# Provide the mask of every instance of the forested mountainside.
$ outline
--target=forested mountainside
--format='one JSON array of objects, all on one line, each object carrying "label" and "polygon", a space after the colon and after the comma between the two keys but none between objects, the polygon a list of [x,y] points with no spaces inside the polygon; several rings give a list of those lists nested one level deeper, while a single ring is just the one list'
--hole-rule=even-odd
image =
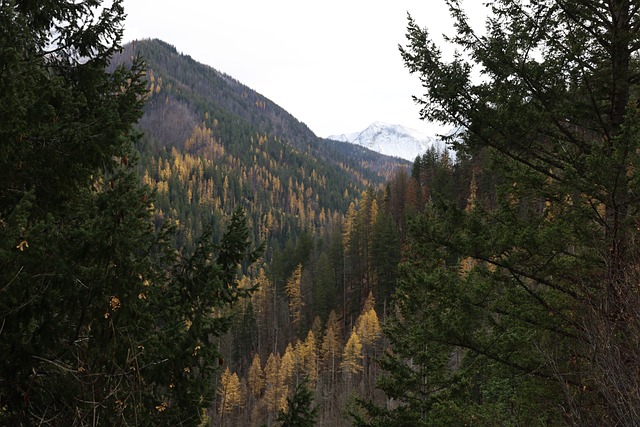
[{"label": "forested mountainside", "polygon": [[[227,313],[234,321],[230,335],[222,337],[219,345],[228,370],[220,380],[225,392],[212,405],[216,420],[231,425],[256,425],[272,422],[305,376],[317,402],[323,401],[320,421],[328,425],[350,425],[344,411],[354,391],[366,385],[367,397],[373,396],[376,371],[373,356],[382,349],[378,312],[383,317],[393,292],[400,246],[400,224],[404,222],[404,193],[398,198],[382,185],[410,163],[387,157],[351,144],[317,138],[311,131],[281,108],[230,77],[177,52],[174,48],[159,40],[143,40],[128,44],[112,63],[130,63],[138,54],[145,61],[147,92],[139,129],[144,133],[138,144],[140,183],[155,190],[154,213],[156,227],[170,221],[178,229],[173,241],[176,247],[191,250],[202,233],[211,229],[217,240],[226,218],[239,206],[244,207],[255,242],[265,242],[265,253],[257,264],[245,267],[240,286],[244,289],[257,289],[250,299],[244,300]],[[245,391],[234,391],[232,381]]]},{"label": "forested mountainside", "polygon": [[300,235],[302,231],[312,232],[337,222],[367,186],[379,186],[402,161],[390,158],[347,144],[318,138],[303,124],[272,102],[232,78],[177,52],[175,48],[159,40],[141,40],[126,45],[122,53],[114,58],[113,64],[128,63],[138,55],[144,58],[147,74],[148,92],[144,113],[139,125],[144,135],[139,147],[142,158],[140,166],[146,184],[157,190],[156,208],[159,222],[167,215],[179,221],[182,232],[178,245],[187,244],[202,230],[202,224],[218,220],[223,212],[229,213],[239,204],[246,208],[257,239],[275,239],[281,247],[288,238]]},{"label": "forested mountainside", "polygon": [[[277,424],[278,414],[296,405],[287,403],[299,384],[307,384],[319,401],[328,400],[319,419],[327,423],[346,423],[342,412],[353,388],[362,384],[363,348],[370,352],[380,337],[376,311],[385,306],[392,291],[399,241],[388,208],[392,202],[380,186],[403,162],[343,143],[321,140],[283,110],[227,76],[198,63],[160,41],[141,41],[121,48],[122,3],[116,0],[95,15],[94,5],[60,1],[41,6],[4,4],[0,7],[0,56],[3,62],[0,77],[0,135],[3,141],[0,174],[0,350],[0,425],[33,425],[134,424],[138,425]],[[370,248],[371,253],[388,252],[389,256],[359,256]],[[57,44],[54,52],[48,51],[54,38]]]}]

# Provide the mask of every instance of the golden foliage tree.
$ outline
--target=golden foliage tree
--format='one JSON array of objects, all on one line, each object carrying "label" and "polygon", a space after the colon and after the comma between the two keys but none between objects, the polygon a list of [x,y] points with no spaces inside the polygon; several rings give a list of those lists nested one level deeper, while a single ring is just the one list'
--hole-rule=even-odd
[{"label": "golden foliage tree", "polygon": [[236,408],[242,405],[244,399],[243,397],[239,379],[236,373],[231,373],[230,369],[227,367],[223,373],[220,381],[220,385],[218,391],[220,398],[219,412],[222,414],[230,414]]},{"label": "golden foliage tree", "polygon": [[297,358],[301,373],[308,378],[310,388],[314,388],[318,377],[317,360],[317,348],[315,336],[312,330],[309,330],[306,338],[304,342],[299,342],[296,348]]},{"label": "golden foliage tree", "polygon": [[304,304],[302,300],[301,287],[302,265],[299,263],[289,280],[287,281],[285,290],[289,299],[289,306],[291,321],[294,329],[298,327],[302,318],[302,308]]},{"label": "golden foliage tree", "polygon": [[381,330],[375,309],[371,308],[371,309],[361,314],[357,320],[356,325],[356,331],[361,343],[365,346],[371,346],[381,337]]},{"label": "golden foliage tree", "polygon": [[266,406],[268,411],[275,413],[280,409],[280,405],[282,398],[282,385],[279,378],[280,356],[271,353],[267,361],[264,372],[265,378],[265,386],[264,397]]},{"label": "golden foliage tree", "polygon": [[347,374],[356,374],[362,371],[363,367],[362,368],[363,351],[362,344],[355,328],[353,328],[352,332],[343,352],[343,359],[340,366],[343,371]]},{"label": "golden foliage tree", "polygon": [[297,362],[296,357],[296,353],[293,348],[290,342],[286,348],[284,353],[282,357],[279,372],[279,378],[281,385],[288,386],[291,379],[294,373]]},{"label": "golden foliage tree", "polygon": [[258,354],[255,354],[251,365],[249,370],[248,379],[249,391],[254,397],[259,398],[264,386],[265,379],[259,356]]}]

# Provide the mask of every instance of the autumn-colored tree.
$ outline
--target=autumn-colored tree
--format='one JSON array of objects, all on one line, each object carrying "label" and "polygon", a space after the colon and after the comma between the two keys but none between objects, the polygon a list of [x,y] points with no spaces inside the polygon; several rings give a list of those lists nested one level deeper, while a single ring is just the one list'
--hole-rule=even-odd
[{"label": "autumn-colored tree", "polygon": [[265,354],[270,350],[275,350],[275,331],[277,327],[276,309],[276,296],[273,282],[269,280],[264,269],[260,268],[259,272],[254,284],[257,286],[257,290],[252,297],[253,304],[256,315],[259,332],[258,337],[258,347],[260,354]]},{"label": "autumn-colored tree", "polygon": [[375,377],[377,373],[377,365],[376,358],[380,340],[382,333],[377,314],[374,307],[375,301],[371,292],[365,304],[365,309],[357,319],[355,329],[362,345],[363,355],[362,363],[364,374],[364,380],[366,387],[366,393],[370,396],[372,395],[375,382]]},{"label": "autumn-colored tree", "polygon": [[348,249],[350,244],[350,240],[354,225],[356,216],[356,212],[355,205],[351,203],[345,216],[345,218],[342,237],[343,241],[343,245],[346,252]]},{"label": "autumn-colored tree", "polygon": [[371,309],[361,314],[357,320],[356,325],[356,330],[361,342],[365,346],[371,346],[381,337],[381,330],[375,309],[371,308]]},{"label": "autumn-colored tree", "polygon": [[289,300],[289,306],[290,318],[295,332],[299,328],[302,317],[302,308],[304,304],[302,300],[301,287],[302,265],[298,264],[288,281],[287,281],[285,289]]},{"label": "autumn-colored tree", "polygon": [[256,398],[259,398],[263,390],[265,383],[264,373],[262,368],[259,355],[255,354],[251,365],[249,370],[248,379],[249,391],[252,396]]},{"label": "autumn-colored tree", "polygon": [[375,298],[373,294],[374,293],[370,291],[365,301],[362,309],[362,313],[366,313],[370,310],[375,308],[375,302],[376,304]]},{"label": "autumn-colored tree", "polygon": [[299,370],[301,372],[302,376],[308,378],[309,386],[313,389],[315,386],[318,376],[317,349],[316,340],[313,331],[309,330],[306,338],[304,342],[300,341],[296,346],[296,351]]},{"label": "autumn-colored tree", "polygon": [[344,373],[348,375],[354,375],[362,371],[363,367],[362,366],[363,352],[362,343],[354,327],[351,334],[343,351],[343,359],[340,366]]},{"label": "autumn-colored tree", "polygon": [[277,353],[275,356],[272,352],[267,361],[264,372],[265,378],[265,385],[264,398],[267,409],[269,412],[275,414],[280,409],[282,397],[282,384],[279,379],[280,357]]},{"label": "autumn-colored tree", "polygon": [[223,418],[224,415],[232,413],[234,409],[238,408],[243,403],[244,399],[241,388],[239,378],[236,372],[231,373],[229,368],[227,367],[223,373],[220,382],[218,390],[218,394],[220,397],[219,412]]},{"label": "autumn-colored tree", "polygon": [[330,313],[321,345],[321,359],[323,368],[325,372],[328,371],[330,376],[332,379],[331,384],[335,384],[335,375],[339,366],[339,362],[341,355],[341,344],[340,339],[341,329],[335,311],[332,310]]},{"label": "autumn-colored tree", "polygon": [[284,353],[282,357],[279,372],[279,380],[282,385],[283,383],[283,390],[287,390],[282,394],[285,395],[288,393],[289,385],[291,385],[293,375],[295,371],[296,365],[298,364],[297,355],[291,343],[289,343],[286,348]]}]

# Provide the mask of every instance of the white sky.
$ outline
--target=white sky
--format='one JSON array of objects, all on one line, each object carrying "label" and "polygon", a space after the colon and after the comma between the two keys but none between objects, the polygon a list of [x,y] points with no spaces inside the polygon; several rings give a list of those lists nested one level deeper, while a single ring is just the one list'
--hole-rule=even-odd
[{"label": "white sky", "polygon": [[[327,0],[310,2],[298,0],[125,0],[125,12],[129,15],[125,24],[125,41],[143,38],[158,38],[177,47],[178,51],[233,77],[282,107],[308,126],[319,136],[360,131],[376,120],[398,124],[434,134],[437,127],[419,120],[419,109],[410,96],[423,93],[416,75],[410,75],[404,66],[398,50],[398,44],[406,45],[406,15],[409,11],[421,27],[427,27],[433,36],[454,31],[442,0]],[[485,9],[481,0],[466,0],[470,17],[481,16]]]}]

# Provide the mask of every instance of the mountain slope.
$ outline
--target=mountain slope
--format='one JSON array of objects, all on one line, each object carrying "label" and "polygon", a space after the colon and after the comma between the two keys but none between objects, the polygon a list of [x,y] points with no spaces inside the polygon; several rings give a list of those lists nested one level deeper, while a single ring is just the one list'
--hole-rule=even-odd
[{"label": "mountain slope", "polygon": [[398,157],[412,162],[419,155],[423,155],[430,147],[435,147],[437,151],[443,151],[445,148],[445,144],[436,138],[425,134],[399,125],[395,125],[382,122],[375,122],[363,131],[349,134],[333,135],[328,137],[328,139],[345,142],[364,147],[384,155]]},{"label": "mountain slope", "polygon": [[275,246],[282,246],[286,240],[305,232],[326,229],[330,224],[340,221],[349,204],[362,194],[365,188],[381,184],[402,162],[350,144],[318,138],[307,127],[274,103],[230,77],[179,52],[173,47],[159,40],[141,40],[127,45],[113,64],[129,62],[135,55],[141,55],[147,63],[148,93],[144,116],[138,124],[145,134],[140,146],[142,174],[146,183],[157,191],[158,223],[169,217],[178,221],[182,232],[179,245],[190,245],[206,224],[219,224],[222,216],[229,213],[239,204],[247,209],[256,239],[273,241]]},{"label": "mountain slope", "polygon": [[[168,98],[168,102],[178,103],[172,107],[181,110],[179,116],[208,113],[215,117],[220,116],[219,120],[249,123],[258,130],[283,139],[298,149],[307,150],[312,154],[321,156],[330,162],[343,162],[351,159],[365,164],[365,174],[371,173],[389,178],[389,167],[393,168],[399,162],[344,144],[338,144],[322,141],[308,127],[278,105],[231,77],[207,65],[199,63],[187,55],[178,53],[174,46],[156,39],[135,41],[126,45],[120,56],[114,59],[114,63],[128,61],[135,55],[141,55],[148,66],[150,80],[156,80],[150,86],[151,98],[156,98],[160,91]],[[141,123],[145,131],[154,130],[147,123],[154,118],[153,106],[148,104],[146,114]],[[170,127],[176,124],[164,121],[153,123],[165,127]],[[188,112],[183,109],[185,105],[189,107]],[[327,153],[325,145],[330,145]]]},{"label": "mountain slope", "polygon": [[[267,366],[294,366],[315,376],[316,401],[325,408],[320,422],[327,425],[348,425],[341,416],[349,397],[360,387],[348,377],[343,377],[340,360],[356,328],[363,337],[363,351],[370,354],[382,344],[379,333],[367,337],[362,328],[380,331],[374,306],[382,313],[389,303],[397,274],[404,215],[398,215],[406,204],[418,205],[418,189],[404,167],[410,164],[349,143],[318,138],[309,129],[277,105],[228,76],[183,55],[164,42],[149,40],[129,44],[115,62],[129,62],[134,55],[143,55],[147,64],[147,103],[138,127],[145,133],[138,146],[142,181],[155,191],[155,219],[158,225],[170,218],[179,229],[175,244],[189,252],[207,227],[213,231],[213,240],[219,239],[227,216],[239,205],[245,208],[254,240],[266,243],[266,254],[253,269],[243,265],[242,288],[259,290],[235,308],[232,332],[218,343],[229,377],[232,372],[250,385],[251,369],[264,367],[265,383],[279,384],[281,399],[293,394],[293,377],[277,381],[267,375]],[[265,389],[247,398],[244,406],[229,413],[221,411],[214,416],[221,426],[228,416],[229,425],[262,425],[272,420],[280,409]],[[354,358],[353,370],[362,365],[363,378],[371,391],[375,380],[375,363]],[[324,366],[313,361],[322,347],[332,357],[332,364]],[[398,184],[383,186],[392,171],[400,169]],[[220,401],[212,402],[212,414],[220,407]],[[402,198],[394,194],[402,187]],[[317,349],[303,355],[303,349]]]}]

